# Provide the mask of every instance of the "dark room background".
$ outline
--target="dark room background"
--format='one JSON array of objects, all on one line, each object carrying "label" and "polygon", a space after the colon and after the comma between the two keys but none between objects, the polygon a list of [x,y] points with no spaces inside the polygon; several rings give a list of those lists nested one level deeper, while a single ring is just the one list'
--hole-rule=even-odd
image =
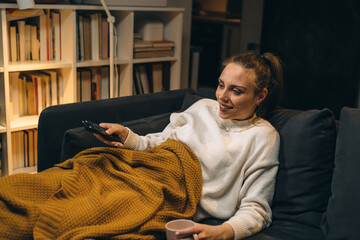
[{"label": "dark room background", "polygon": [[[330,108],[338,119],[340,110],[343,106],[354,107],[359,107],[360,71],[360,0],[354,0],[264,0],[263,7],[260,48],[255,49],[261,52],[273,52],[284,61],[284,88],[282,106],[295,109],[315,109]],[[202,66],[200,61],[200,70],[204,68],[206,73],[200,73],[204,78],[198,80],[216,83],[218,68]],[[220,66],[219,55],[213,47],[213,53],[203,52],[202,56],[209,62],[211,57]],[[199,33],[206,28],[198,24],[197,28],[192,24],[192,40],[195,32],[204,38],[203,34]],[[221,35],[222,31],[212,27],[211,33]],[[215,43],[206,42],[215,46]],[[210,88],[215,86],[210,84]]]},{"label": "dark room background", "polygon": [[264,52],[268,51],[276,53],[284,62],[284,83],[283,106],[299,109],[321,108],[328,107],[338,116],[340,110],[343,106],[356,107],[358,102],[360,75],[360,0],[345,0],[341,1],[329,0],[265,0],[263,17],[261,51]]}]

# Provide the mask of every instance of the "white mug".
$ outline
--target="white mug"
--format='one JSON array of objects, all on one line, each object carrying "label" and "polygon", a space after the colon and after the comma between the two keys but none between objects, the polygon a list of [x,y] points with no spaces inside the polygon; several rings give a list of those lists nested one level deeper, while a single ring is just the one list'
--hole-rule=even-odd
[{"label": "white mug", "polygon": [[[167,223],[165,227],[166,227],[166,236],[167,240],[176,240],[178,239],[175,233],[179,230],[187,228],[192,227],[195,225],[195,222],[185,219],[176,219],[178,220],[174,220]],[[198,239],[197,235],[195,234],[194,233],[192,237],[196,240]]]},{"label": "white mug", "polygon": [[23,9],[32,8],[36,5],[35,4],[34,0],[17,0],[17,4],[19,9]]}]

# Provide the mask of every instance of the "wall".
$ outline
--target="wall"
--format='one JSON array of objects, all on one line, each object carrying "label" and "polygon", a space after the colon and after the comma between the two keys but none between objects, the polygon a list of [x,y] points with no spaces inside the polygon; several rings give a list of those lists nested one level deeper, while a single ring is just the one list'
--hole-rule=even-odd
[{"label": "wall", "polygon": [[265,0],[263,21],[262,40],[262,50],[276,53],[284,62],[284,93],[283,106],[300,109],[323,108],[327,107],[334,111],[336,118],[342,106],[357,107],[358,103],[360,72],[360,0],[345,0],[341,1],[329,0],[315,0],[311,1],[297,0]]}]

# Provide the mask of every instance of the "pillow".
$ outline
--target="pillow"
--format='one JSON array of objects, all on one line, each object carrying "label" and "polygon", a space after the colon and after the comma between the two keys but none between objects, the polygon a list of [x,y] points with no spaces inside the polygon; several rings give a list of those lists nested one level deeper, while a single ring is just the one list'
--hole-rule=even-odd
[{"label": "pillow", "polygon": [[185,95],[181,109],[181,111],[185,111],[188,108],[193,104],[199,100],[203,98],[203,97],[196,95],[192,95],[189,94]]},{"label": "pillow", "polygon": [[325,211],[330,193],[336,137],[336,129],[335,120],[332,112],[329,109],[301,111],[285,109],[277,109],[273,113],[269,120],[275,127],[280,135],[279,170],[277,176],[275,192],[272,205],[273,215],[273,220],[291,221],[318,228],[319,229],[323,211]]},{"label": "pillow", "polygon": [[[82,127],[67,130],[64,134],[62,142],[61,157],[61,162],[74,156],[81,151],[89,148],[96,147],[110,147],[99,140],[91,133],[87,131]],[[153,116],[130,121],[124,122],[120,124],[130,128],[131,130],[140,135],[145,135],[148,133],[160,132],[165,128],[170,121],[170,113],[161,114]]]},{"label": "pillow", "polygon": [[335,159],[335,166],[332,184],[332,195],[329,200],[329,202],[322,224],[322,228],[327,240],[343,239],[352,240],[356,240],[360,239],[360,229],[359,231],[360,221],[359,219],[360,215],[360,192],[359,190],[360,176],[359,172],[360,168],[360,109],[348,108],[343,108],[340,117],[340,125],[337,140]]}]

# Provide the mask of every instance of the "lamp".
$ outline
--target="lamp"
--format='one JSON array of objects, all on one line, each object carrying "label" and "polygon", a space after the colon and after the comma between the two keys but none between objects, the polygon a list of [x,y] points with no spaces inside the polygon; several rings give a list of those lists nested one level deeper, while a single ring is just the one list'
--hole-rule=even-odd
[{"label": "lamp", "polygon": [[[112,16],[104,0],[100,0],[106,13],[108,17],[107,20],[109,23],[109,42],[110,40],[109,54],[110,76],[110,83],[114,83],[114,57],[115,51],[114,46],[115,48],[114,41],[114,24],[115,20],[114,16]],[[111,88],[110,90],[110,98],[111,96]]]},{"label": "lamp", "polygon": [[35,3],[34,0],[17,0],[17,4],[19,9],[26,9],[35,7]]}]

